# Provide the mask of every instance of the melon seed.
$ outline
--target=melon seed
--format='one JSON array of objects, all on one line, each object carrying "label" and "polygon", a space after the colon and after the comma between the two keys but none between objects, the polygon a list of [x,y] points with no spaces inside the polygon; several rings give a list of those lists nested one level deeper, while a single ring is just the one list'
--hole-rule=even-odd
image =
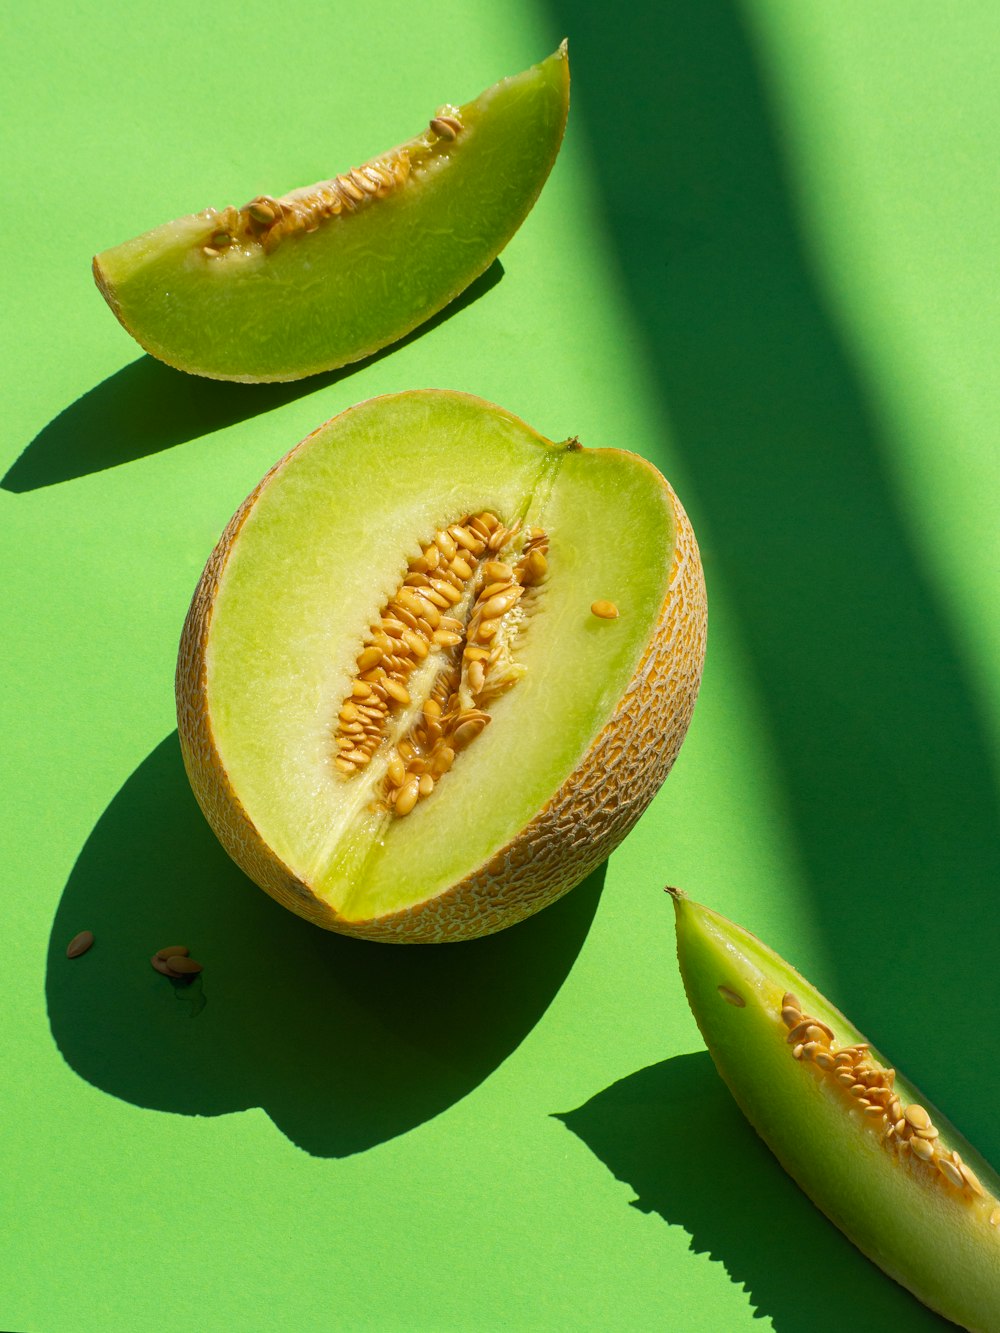
[{"label": "melon seed", "polygon": [[81,956],[91,948],[95,938],[93,932],[85,930],[78,933],[68,944],[66,950],[66,957],[72,959]]},{"label": "melon seed", "polygon": [[203,971],[203,965],[195,960],[185,955],[175,955],[165,960],[168,966],[174,973],[192,976]]},{"label": "melon seed", "polygon": [[612,620],[617,618],[619,614],[617,606],[612,602],[606,599],[602,599],[591,603],[591,612],[597,617],[603,619]]}]

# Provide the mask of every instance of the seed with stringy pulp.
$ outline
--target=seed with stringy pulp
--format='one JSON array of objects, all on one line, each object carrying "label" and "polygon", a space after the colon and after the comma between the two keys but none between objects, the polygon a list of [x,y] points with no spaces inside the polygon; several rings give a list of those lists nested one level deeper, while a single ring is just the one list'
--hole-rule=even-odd
[{"label": "seed with stringy pulp", "polygon": [[[177,675],[179,730],[189,776],[202,807],[226,848],[253,879],[289,908],[327,928],[393,941],[460,939],[488,933],[526,917],[566,891],[602,862],[634,823],[666,775],[684,736],[697,694],[704,648],[705,597],[696,544],[681,506],[660,473],[633,453],[548,441],[509,413],[465,394],[428,391],[393,395],[356,406],[315,432],[273,469],[236,514],[207,565],[184,629]],[[603,621],[590,611],[596,592],[614,599],[618,617]]]},{"label": "seed with stringy pulp", "polygon": [[951,1124],[864,1039],[861,1033],[808,982],[755,936],[673,889],[680,966],[689,1002],[717,1067],[750,1122],[806,1193],[863,1252],[931,1308],[965,1328],[993,1333],[1000,1328],[1000,1177]]},{"label": "seed with stringy pulp", "polygon": [[569,70],[565,43],[551,57],[521,74],[501,81],[465,105],[440,107],[417,137],[333,178],[280,196],[258,195],[242,207],[211,208],[166,224],[98,255],[92,264],[97,283],[119,321],[147,351],[179,369],[210,377],[244,381],[292,380],[358,360],[405,335],[443,307],[486,270],[526,217],[546,180],[561,143],[568,110]]}]

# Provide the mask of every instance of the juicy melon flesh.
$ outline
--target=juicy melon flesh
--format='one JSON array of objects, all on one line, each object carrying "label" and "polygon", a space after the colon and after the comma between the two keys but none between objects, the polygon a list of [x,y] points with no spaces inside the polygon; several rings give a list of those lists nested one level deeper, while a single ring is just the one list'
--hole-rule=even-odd
[{"label": "juicy melon flesh", "polygon": [[[415,394],[365,404],[339,419],[335,442],[321,429],[271,480],[244,521],[218,586],[206,659],[206,697],[218,754],[251,822],[282,862],[348,921],[382,915],[430,898],[460,880],[518,834],[570,774],[614,711],[651,637],[667,590],[674,544],[673,509],[657,472],[631,454],[550,444],[508,414],[493,412],[488,433],[476,400]],[[405,817],[374,815],[368,808],[386,760],[378,754],[364,772],[346,779],[331,763],[338,710],[348,696],[366,631],[398,588],[408,561],[437,530],[484,509],[549,533],[549,571],[515,653],[525,676],[491,707],[492,723],[459,757],[433,793]],[[590,605],[600,597],[613,601],[621,613],[613,623],[592,615]]]}]

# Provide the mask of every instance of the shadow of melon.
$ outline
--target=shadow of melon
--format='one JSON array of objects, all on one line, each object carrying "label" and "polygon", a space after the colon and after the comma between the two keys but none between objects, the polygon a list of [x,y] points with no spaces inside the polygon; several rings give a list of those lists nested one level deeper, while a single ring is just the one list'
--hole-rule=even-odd
[{"label": "shadow of melon", "polygon": [[[601,893],[603,866],[573,893],[532,919],[492,937],[457,945],[403,947],[370,943],[322,932],[279,907],[248,880],[219,846],[189,791],[175,732],[157,747],[130,777],[96,825],[70,876],[53,923],[47,973],[47,1005],[54,1038],[69,1065],[89,1083],[138,1106],[189,1115],[217,1115],[260,1106],[292,1141],[316,1156],[343,1156],[366,1150],[433,1118],[470,1092],[518,1046],[556,995],[585,939]],[[150,954],[170,944],[187,944],[206,970],[191,984],[170,981],[150,968]],[[94,949],[72,963],[64,955],[69,938],[85,927],[96,934]]]}]

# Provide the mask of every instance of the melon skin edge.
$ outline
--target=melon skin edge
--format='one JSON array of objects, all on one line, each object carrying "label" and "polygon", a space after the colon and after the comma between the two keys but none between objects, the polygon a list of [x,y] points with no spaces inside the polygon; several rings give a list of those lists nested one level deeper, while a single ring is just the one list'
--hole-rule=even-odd
[{"label": "melon skin edge", "polygon": [[611,719],[598,734],[577,767],[534,818],[488,860],[444,892],[396,912],[365,920],[345,919],[320,898],[265,844],[233,789],[214,740],[207,698],[206,651],[216,593],[232,546],[261,492],[325,423],[270,469],[230,520],[208,562],[194,594],[182,632],[175,681],[179,737],[186,772],[199,805],[226,851],[245,873],[280,904],[326,930],[389,943],[437,943],[473,939],[513,925],[555,901],[597,868],[633,827],[668,774],[686,736],[700,685],[707,637],[707,597],[698,546],[687,515],[668,482],[660,478],[673,507],[676,535],[670,578],[656,625],[640,662]]}]

